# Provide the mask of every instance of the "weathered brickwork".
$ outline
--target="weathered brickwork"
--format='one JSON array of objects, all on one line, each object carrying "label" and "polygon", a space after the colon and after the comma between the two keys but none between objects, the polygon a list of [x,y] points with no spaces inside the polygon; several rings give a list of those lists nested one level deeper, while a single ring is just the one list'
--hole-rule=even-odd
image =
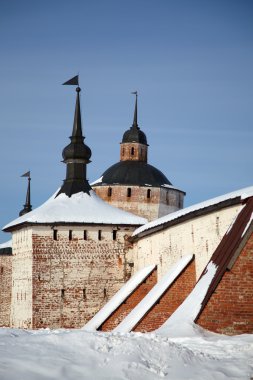
[{"label": "weathered brickwork", "polygon": [[227,207],[214,212],[199,216],[167,228],[139,239],[134,245],[133,255],[135,272],[147,265],[157,264],[158,268],[158,280],[183,256],[189,254],[194,254],[196,262],[196,279],[200,278],[199,277],[228,228],[241,208],[241,205]]},{"label": "weathered brickwork", "polygon": [[230,335],[245,333],[253,333],[253,285],[253,234],[251,236],[231,269],[224,274],[214,293],[212,295],[196,322],[203,327],[214,332]]},{"label": "weathered brickwork", "polygon": [[[33,229],[33,317],[32,328],[48,327],[55,328],[61,327],[68,328],[80,328],[111,298],[130,277],[132,268],[127,261],[125,235],[129,234],[129,228],[118,228],[116,240],[113,240],[113,228],[104,226],[100,233],[97,227],[86,227],[86,240],[84,240],[84,230],[73,226],[65,227],[59,226],[57,230],[57,240],[54,240],[53,229],[44,227],[40,229],[37,227]],[[72,241],[69,240],[69,230],[72,231]]]},{"label": "weathered brickwork", "polygon": [[128,161],[126,160],[135,161],[140,161],[147,162],[147,154],[148,154],[147,150],[147,145],[132,142],[130,143],[121,143],[120,148],[120,160],[123,161]]},{"label": "weathered brickwork", "polygon": [[[98,196],[111,205],[140,216],[144,217],[150,221],[180,209],[183,207],[184,193],[179,190],[171,188],[150,187],[146,186],[128,186],[118,185],[104,186],[94,185],[92,189],[96,192]],[[130,188],[131,195],[129,192]]]},{"label": "weathered brickwork", "polygon": [[99,330],[104,331],[112,331],[130,312],[148,293],[153,287],[157,282],[157,270],[155,269],[134,291],[132,294],[130,294],[127,298],[111,315],[100,327]]},{"label": "weathered brickwork", "polygon": [[0,257],[0,284],[1,288],[0,295],[0,324],[1,328],[2,326],[9,327],[10,325],[10,317],[11,299],[11,295],[12,273],[12,255],[1,254]]},{"label": "weathered brickwork", "polygon": [[142,319],[135,327],[132,331],[139,332],[149,332],[159,328],[172,314],[181,304],[189,294],[192,290],[195,285],[196,279],[195,267],[195,263],[193,260],[183,271],[175,281],[171,285],[165,292],[159,300],[148,312]]}]

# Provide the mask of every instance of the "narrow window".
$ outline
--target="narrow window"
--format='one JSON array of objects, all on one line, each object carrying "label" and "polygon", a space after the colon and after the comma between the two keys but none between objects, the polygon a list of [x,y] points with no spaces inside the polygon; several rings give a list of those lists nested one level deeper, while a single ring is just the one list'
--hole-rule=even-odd
[{"label": "narrow window", "polygon": [[56,240],[57,240],[58,236],[57,235],[58,231],[57,230],[53,230],[53,239]]},{"label": "narrow window", "polygon": [[113,230],[113,239],[115,242],[117,235],[117,230]]},{"label": "narrow window", "polygon": [[123,147],[122,152],[122,156],[124,156],[125,150]]},{"label": "narrow window", "polygon": [[86,289],[84,287],[83,292],[83,298],[85,301],[86,297]]},{"label": "narrow window", "polygon": [[112,195],[112,189],[110,186],[108,189],[108,197],[111,197]]},{"label": "narrow window", "polygon": [[72,230],[69,230],[69,240],[72,240]]},{"label": "narrow window", "polygon": [[3,274],[4,270],[3,266],[2,268],[1,266],[1,274]]},{"label": "narrow window", "polygon": [[128,188],[127,191],[127,197],[131,197],[131,188]]},{"label": "narrow window", "polygon": [[131,151],[131,155],[134,155],[134,148],[132,146]]},{"label": "narrow window", "polygon": [[107,294],[106,288],[104,288],[104,298],[106,298]]},{"label": "narrow window", "polygon": [[65,295],[65,290],[63,289],[61,289],[61,298],[63,299]]},{"label": "narrow window", "polygon": [[102,236],[102,231],[100,230],[98,230],[98,240],[101,240]]},{"label": "narrow window", "polygon": [[169,194],[170,193],[166,192],[166,203],[169,204]]},{"label": "narrow window", "polygon": [[147,198],[150,199],[151,197],[151,191],[149,188],[147,191]]},{"label": "narrow window", "polygon": [[87,231],[85,229],[83,235],[84,240],[87,240]]}]

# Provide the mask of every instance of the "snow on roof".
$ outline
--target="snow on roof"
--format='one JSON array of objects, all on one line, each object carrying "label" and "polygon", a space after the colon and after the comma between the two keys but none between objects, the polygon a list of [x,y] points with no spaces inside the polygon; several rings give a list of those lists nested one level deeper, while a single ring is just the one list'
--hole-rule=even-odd
[{"label": "snow on roof", "polygon": [[101,177],[94,181],[90,184],[92,186],[99,183],[102,183],[103,177],[102,175]]},{"label": "snow on roof", "polygon": [[136,236],[141,233],[150,229],[181,217],[195,211],[209,207],[227,200],[239,197],[243,200],[249,197],[253,196],[253,186],[249,186],[251,187],[244,188],[224,195],[217,197],[211,199],[185,208],[169,214],[148,223],[140,227],[135,230],[132,236]]},{"label": "snow on roof", "polygon": [[4,243],[1,243],[0,245],[0,249],[5,248],[12,248],[12,239]]},{"label": "snow on roof", "polygon": [[205,297],[212,280],[214,277],[217,270],[217,266],[213,262],[209,262],[206,268],[206,272],[200,279],[192,291],[182,304],[181,304],[171,316],[156,332],[166,333],[172,330],[176,326],[182,324],[186,324],[193,323],[199,312],[201,308],[202,303]]},{"label": "snow on roof", "polygon": [[131,331],[141,319],[151,308],[168,288],[182,271],[188,264],[192,259],[194,255],[187,255],[180,259],[167,273],[150,291],[142,300],[124,319],[113,331],[116,332],[126,333]]},{"label": "snow on roof", "polygon": [[152,265],[143,268],[131,277],[124,285],[100,310],[82,329],[89,331],[93,331],[97,330],[112,313],[122,304],[125,300],[145,279],[154,269],[156,265]]},{"label": "snow on roof", "polygon": [[55,194],[39,207],[28,213],[14,220],[3,228],[4,230],[23,223],[52,223],[61,222],[65,223],[110,224],[140,225],[146,223],[146,219],[137,216],[110,205],[97,196],[95,192],[91,190],[89,195],[82,192],[75,194],[70,197],[63,193],[55,198]]}]

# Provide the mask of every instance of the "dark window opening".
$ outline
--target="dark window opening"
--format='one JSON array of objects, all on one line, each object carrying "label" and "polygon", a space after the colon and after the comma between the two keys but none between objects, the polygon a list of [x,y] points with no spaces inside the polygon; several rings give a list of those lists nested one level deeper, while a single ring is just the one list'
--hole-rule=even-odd
[{"label": "dark window opening", "polygon": [[108,189],[108,197],[111,197],[112,195],[112,189],[110,186]]},{"label": "dark window opening", "polygon": [[167,191],[166,196],[166,203],[169,204],[169,193]]},{"label": "dark window opening", "polygon": [[53,230],[53,239],[56,240],[57,240],[58,236],[57,235],[58,231],[57,230]]},{"label": "dark window opening", "polygon": [[69,240],[72,240],[72,230],[69,230]]},{"label": "dark window opening", "polygon": [[86,297],[86,289],[84,287],[83,292],[83,298],[85,301]]},{"label": "dark window opening", "polygon": [[127,197],[131,197],[131,188],[128,188],[127,191]]},{"label": "dark window opening", "polygon": [[3,274],[4,270],[3,266],[2,268],[1,266],[1,274]]},{"label": "dark window opening", "polygon": [[65,294],[65,290],[63,289],[61,289],[61,298],[64,298]]},{"label": "dark window opening", "polygon": [[149,188],[147,191],[147,198],[150,199],[151,197],[151,191]]},{"label": "dark window opening", "polygon": [[131,155],[134,155],[134,148],[132,146],[131,151]]},{"label": "dark window opening", "polygon": [[106,298],[107,294],[106,288],[104,288],[104,298]]},{"label": "dark window opening", "polygon": [[101,240],[102,238],[102,231],[100,230],[98,230],[98,240]]},{"label": "dark window opening", "polygon": [[122,152],[122,156],[124,156],[125,151],[123,147]]},{"label": "dark window opening", "polygon": [[84,232],[83,236],[84,240],[87,240],[87,231],[85,229]]},{"label": "dark window opening", "polygon": [[115,242],[117,235],[117,230],[113,230],[113,239]]}]

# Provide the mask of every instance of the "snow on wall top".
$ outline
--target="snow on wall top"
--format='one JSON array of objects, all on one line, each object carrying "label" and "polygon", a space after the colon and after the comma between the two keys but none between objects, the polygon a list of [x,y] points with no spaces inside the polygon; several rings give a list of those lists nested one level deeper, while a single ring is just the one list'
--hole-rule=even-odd
[{"label": "snow on wall top", "polygon": [[83,328],[84,330],[89,331],[93,331],[97,330],[112,313],[122,304],[125,300],[144,280],[155,268],[155,265],[151,265],[143,268],[131,277],[124,285],[99,311]]},{"label": "snow on wall top", "polygon": [[142,300],[124,319],[113,331],[116,332],[126,333],[131,331],[141,319],[151,308],[168,288],[192,259],[194,255],[186,255],[178,261],[154,287],[150,291]]},{"label": "snow on wall top", "polygon": [[10,223],[3,227],[4,230],[14,226],[25,222],[32,223],[54,223],[58,222],[69,223],[106,224],[115,224],[140,225],[146,223],[147,220],[117,208],[108,204],[98,197],[92,189],[89,195],[82,192],[75,194],[70,197],[63,193],[55,198],[55,194],[39,207],[28,213],[16,219]]},{"label": "snow on wall top", "polygon": [[1,243],[0,245],[0,249],[5,248],[12,248],[12,239],[4,243]]},{"label": "snow on wall top", "polygon": [[239,197],[243,200],[253,195],[253,186],[249,186],[251,187],[244,188],[224,195],[217,197],[211,199],[185,208],[169,214],[148,223],[136,229],[132,235],[132,236],[136,236],[141,233],[150,229],[181,217],[195,211],[209,207],[227,200]]}]

